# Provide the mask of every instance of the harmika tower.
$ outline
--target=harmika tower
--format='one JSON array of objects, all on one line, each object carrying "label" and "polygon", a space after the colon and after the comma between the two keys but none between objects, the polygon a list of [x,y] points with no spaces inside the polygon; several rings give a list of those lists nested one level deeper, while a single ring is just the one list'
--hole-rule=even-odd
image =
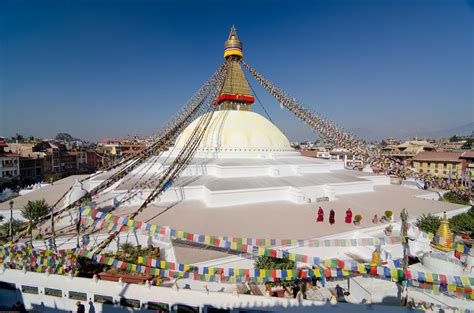
[{"label": "harmika tower", "polygon": [[251,105],[254,101],[254,99],[250,86],[243,72],[239,61],[243,56],[242,43],[238,38],[236,28],[232,25],[228,39],[224,44],[224,56],[229,62],[229,71],[224,82],[224,84],[219,96],[215,104],[218,106],[217,110],[232,110],[251,111]]}]

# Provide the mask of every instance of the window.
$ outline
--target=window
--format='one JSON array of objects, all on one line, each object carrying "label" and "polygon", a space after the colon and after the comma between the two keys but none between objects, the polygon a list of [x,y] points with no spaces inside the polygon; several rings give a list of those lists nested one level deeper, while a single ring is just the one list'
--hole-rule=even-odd
[{"label": "window", "polygon": [[430,169],[427,169],[427,173],[430,173]]},{"label": "window", "polygon": [[427,164],[427,167],[430,167],[431,165],[431,163],[429,161]]},{"label": "window", "polygon": [[447,163],[445,163],[443,164],[444,168],[447,168]]},{"label": "window", "polygon": [[438,169],[434,169],[436,170],[433,172],[438,173]]}]

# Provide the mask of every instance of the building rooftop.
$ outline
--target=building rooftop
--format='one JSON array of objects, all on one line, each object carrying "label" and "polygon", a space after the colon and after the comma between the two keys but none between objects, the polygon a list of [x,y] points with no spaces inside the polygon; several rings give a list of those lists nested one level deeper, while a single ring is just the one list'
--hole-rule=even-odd
[{"label": "building rooftop", "polygon": [[460,158],[465,159],[473,159],[474,157],[474,151],[472,150],[464,152],[463,152],[460,157]]},{"label": "building rooftop", "polygon": [[461,160],[459,159],[462,154],[462,152],[449,152],[429,151],[425,151],[417,155],[412,159],[415,161],[436,161],[443,162],[441,161],[452,162],[460,162]]}]

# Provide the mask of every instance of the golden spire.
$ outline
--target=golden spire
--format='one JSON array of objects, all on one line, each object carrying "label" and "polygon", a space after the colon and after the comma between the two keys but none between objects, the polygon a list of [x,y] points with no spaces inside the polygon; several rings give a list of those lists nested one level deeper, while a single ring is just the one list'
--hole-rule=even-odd
[{"label": "golden spire", "polygon": [[444,215],[442,219],[441,218],[441,223],[438,229],[435,237],[433,238],[432,247],[445,252],[448,252],[452,250],[453,241],[453,237],[451,231],[449,227],[449,221],[447,217],[446,212],[444,212]]},{"label": "golden spire", "polygon": [[243,57],[242,42],[240,42],[237,35],[237,31],[235,27],[236,26],[232,26],[227,40],[224,44],[224,58],[228,58],[232,56],[237,58],[239,59]]},{"label": "golden spire", "polygon": [[372,254],[372,258],[371,263],[373,265],[377,265],[381,263],[380,258],[380,256],[379,247],[376,247]]},{"label": "golden spire", "polygon": [[224,58],[226,58],[228,65],[228,71],[224,81],[224,83],[219,96],[213,103],[218,106],[218,110],[234,110],[251,111],[251,105],[254,101],[253,93],[242,69],[239,60],[243,57],[242,48],[242,44],[239,40],[235,26],[232,26],[227,40],[224,44],[225,51],[224,52]]}]

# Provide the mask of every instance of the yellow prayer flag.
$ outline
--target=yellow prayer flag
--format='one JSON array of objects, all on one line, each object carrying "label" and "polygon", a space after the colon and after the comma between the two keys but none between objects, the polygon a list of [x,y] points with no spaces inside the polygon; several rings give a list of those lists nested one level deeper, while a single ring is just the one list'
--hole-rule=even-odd
[{"label": "yellow prayer flag", "polygon": [[390,271],[391,276],[392,280],[397,281],[398,279],[398,272],[396,268],[391,268]]},{"label": "yellow prayer flag", "polygon": [[432,283],[433,281],[433,277],[432,273],[426,272],[425,274],[425,278],[426,282],[428,282]]}]

